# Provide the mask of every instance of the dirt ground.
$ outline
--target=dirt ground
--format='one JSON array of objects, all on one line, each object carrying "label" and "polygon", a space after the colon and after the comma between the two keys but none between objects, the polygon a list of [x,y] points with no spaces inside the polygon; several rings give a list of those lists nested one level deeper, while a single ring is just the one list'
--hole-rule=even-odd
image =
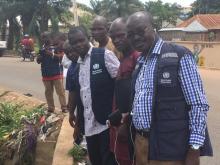
[{"label": "dirt ground", "polygon": [[211,136],[212,144],[214,152],[214,156],[210,158],[211,157],[205,157],[201,159],[201,165],[220,165],[220,95],[219,97],[220,91],[220,70],[214,70],[200,69],[200,72],[203,80],[203,84],[204,84],[207,97],[209,102],[210,108],[208,114],[208,125],[210,136]]},{"label": "dirt ground", "polygon": [[[220,91],[220,70],[216,70],[200,69],[201,76],[203,80],[203,82],[208,100],[209,101],[210,109],[208,113],[208,125],[209,131],[211,138],[214,152],[214,156],[212,157],[207,157],[201,158],[201,165],[220,165],[220,113],[220,95],[219,97]],[[40,104],[44,103],[38,100],[36,103],[34,98],[30,98],[26,96],[22,96],[21,98],[14,92],[7,92],[10,90],[5,90],[0,87],[0,102],[4,99],[8,99],[7,95],[10,93],[14,97],[10,97],[10,100],[17,101],[21,100],[20,101],[25,104],[32,104],[30,105],[36,104]],[[67,138],[67,136],[71,138],[72,134],[72,130],[71,132],[70,130],[69,135],[65,135]],[[8,94],[4,96],[6,97],[5,98],[1,98],[2,94]],[[68,123],[66,123],[65,127],[69,127]],[[26,101],[26,98],[28,98],[28,101]]]},{"label": "dirt ground", "polygon": [[26,96],[10,90],[10,89],[0,87],[0,102],[14,102],[12,103],[24,105],[24,107],[30,108],[33,107],[37,107],[41,105],[45,105],[45,102],[39,100],[35,98],[29,97],[31,96]]}]

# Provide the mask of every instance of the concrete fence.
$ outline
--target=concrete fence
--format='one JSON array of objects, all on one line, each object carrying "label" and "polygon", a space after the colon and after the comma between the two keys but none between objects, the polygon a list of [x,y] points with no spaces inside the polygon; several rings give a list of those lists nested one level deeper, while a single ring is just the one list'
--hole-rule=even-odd
[{"label": "concrete fence", "polygon": [[191,50],[193,53],[194,54],[198,54],[198,55],[200,59],[203,58],[203,66],[210,68],[213,68],[220,69],[220,42],[208,42],[190,41],[171,41],[176,44],[184,46]]}]

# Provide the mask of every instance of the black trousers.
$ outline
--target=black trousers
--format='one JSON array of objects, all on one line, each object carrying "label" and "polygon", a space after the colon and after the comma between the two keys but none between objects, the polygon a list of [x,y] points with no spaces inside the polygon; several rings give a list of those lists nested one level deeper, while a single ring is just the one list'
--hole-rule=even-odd
[{"label": "black trousers", "polygon": [[88,152],[90,160],[92,164],[93,165],[117,165],[116,160],[115,162],[114,154],[110,151],[110,147],[109,146],[110,140],[109,129],[104,131],[99,134],[87,137],[86,137]]}]

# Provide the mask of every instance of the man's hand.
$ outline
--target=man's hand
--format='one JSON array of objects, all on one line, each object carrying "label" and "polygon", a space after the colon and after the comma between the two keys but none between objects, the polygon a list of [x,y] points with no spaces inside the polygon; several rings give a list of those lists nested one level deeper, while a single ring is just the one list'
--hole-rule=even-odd
[{"label": "man's hand", "polygon": [[198,150],[200,149],[196,150],[189,148],[186,158],[185,163],[185,165],[200,165],[200,150]]},{"label": "man's hand", "polygon": [[69,116],[69,121],[70,125],[74,128],[73,139],[76,140],[79,138],[80,132],[80,131],[77,120],[76,121],[76,116],[75,115],[70,113]]},{"label": "man's hand", "polygon": [[71,127],[75,128],[76,124],[76,116],[73,114],[69,113],[69,123],[71,126]]},{"label": "man's hand", "polygon": [[67,105],[69,112],[69,121],[70,125],[74,128],[76,125],[76,117],[74,113],[76,108],[76,93],[74,92],[69,92],[68,97],[68,105],[67,103],[68,107]]},{"label": "man's hand", "polygon": [[42,61],[42,55],[38,55],[36,60],[39,65]]},{"label": "man's hand", "polygon": [[53,54],[51,50],[47,49],[45,49],[46,56],[47,55],[52,56]]},{"label": "man's hand", "polygon": [[74,129],[73,138],[75,142],[79,137],[80,135],[80,130],[77,124],[75,124]]},{"label": "man's hand", "polygon": [[111,125],[111,124],[109,120],[106,120],[106,124],[110,129]]}]

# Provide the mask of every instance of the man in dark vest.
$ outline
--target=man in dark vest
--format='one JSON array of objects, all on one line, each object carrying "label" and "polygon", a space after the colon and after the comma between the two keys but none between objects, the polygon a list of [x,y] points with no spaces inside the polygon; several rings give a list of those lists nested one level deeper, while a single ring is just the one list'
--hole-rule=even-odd
[{"label": "man in dark vest", "polygon": [[151,15],[145,12],[138,12],[131,15],[127,21],[127,36],[134,48],[142,53],[137,63],[136,69],[133,75],[133,95],[132,118],[133,124],[136,132],[135,139],[135,145],[136,165],[200,165],[200,155],[212,155],[212,149],[208,134],[206,120],[209,107],[195,61],[190,51],[184,47],[164,42],[156,33],[153,28],[153,23]]},{"label": "man in dark vest", "polygon": [[73,103],[70,106],[70,117],[69,119],[72,126],[74,126],[74,122],[75,118],[74,113],[75,106],[77,105],[77,115],[81,132],[85,134],[86,138],[89,156],[92,165],[114,165],[116,164],[113,153],[110,152],[109,143],[109,130],[106,124],[108,117],[112,110],[112,106],[114,89],[114,78],[116,77],[120,63],[114,53],[106,49],[102,48],[93,48],[89,43],[88,39],[84,30],[79,27],[75,27],[69,31],[68,36],[69,42],[72,47],[80,56],[77,62],[78,63],[75,70],[76,74],[73,74],[72,82],[73,86],[71,90],[69,87],[70,100],[68,101]]}]

